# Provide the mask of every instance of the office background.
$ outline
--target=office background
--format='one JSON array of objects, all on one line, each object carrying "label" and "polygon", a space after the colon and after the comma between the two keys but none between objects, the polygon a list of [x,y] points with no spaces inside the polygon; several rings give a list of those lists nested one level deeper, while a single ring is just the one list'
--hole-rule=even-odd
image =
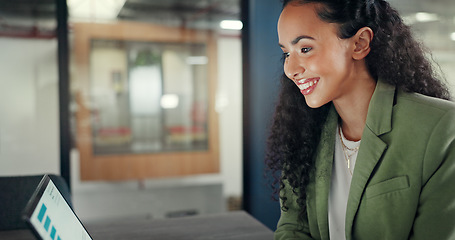
[{"label": "office background", "polygon": [[[70,181],[75,209],[82,219],[94,219],[143,216],[149,218],[159,218],[198,214],[207,214],[239,209],[244,209],[273,230],[279,214],[277,203],[271,199],[271,191],[263,171],[263,160],[268,126],[278,88],[277,78],[280,74],[280,51],[277,45],[276,26],[281,4],[279,0],[193,0],[173,1],[67,0],[14,1],[0,0],[0,7],[0,64],[0,111],[0,176],[51,173],[62,174]],[[216,48],[204,52],[217,52],[209,59],[216,62],[216,85],[197,94],[198,87],[191,87],[192,99],[203,98],[215,114],[217,124],[211,126],[217,130],[216,152],[219,165],[211,172],[176,175],[122,179],[81,180],[81,155],[77,145],[78,118],[77,113],[80,109],[75,92],[82,86],[79,80],[84,70],[77,66],[75,31],[76,25],[81,23],[104,24],[115,24],[119,21],[136,22],[188,30],[212,31]],[[421,0],[398,1],[390,0],[391,4],[397,7],[418,36],[432,51],[432,57],[442,70],[452,89],[455,84],[455,2],[448,0],[427,1]],[[159,135],[177,144],[178,152],[184,146],[197,148],[202,145],[191,145],[195,139],[207,149],[207,132],[197,134],[191,135]],[[114,83],[122,74],[117,72],[126,64],[109,63],[120,51],[112,48],[108,57],[104,56],[96,69],[114,65],[118,66],[110,77]],[[207,63],[202,59],[194,68],[184,64],[181,68],[191,75],[177,74],[185,84],[190,84],[191,76],[201,72],[198,68]],[[127,141],[134,133],[105,138],[100,135],[90,135],[99,141],[98,150],[103,151],[103,143],[110,142]],[[223,20],[243,20],[243,30],[224,30],[218,25]],[[173,52],[169,50],[162,58],[162,63],[176,64]],[[110,116],[117,107],[90,117],[91,124],[104,113]],[[105,92],[103,100],[121,96],[120,92]],[[185,96],[189,92],[179,92],[179,85],[175,83],[165,86]],[[154,110],[143,110],[138,104],[133,111],[152,114]],[[166,70],[162,65],[162,73],[167,76],[175,73],[175,69]],[[195,123],[194,119],[179,124],[186,126]],[[187,103],[185,111],[190,112],[193,104]],[[139,46],[129,45],[131,52]],[[201,54],[192,48],[189,53]],[[139,133],[147,132],[139,126]],[[68,25],[57,25],[67,20]],[[113,126],[111,122],[106,121],[106,126]],[[191,144],[183,139],[192,138]],[[210,91],[215,93],[211,99],[209,95]],[[135,149],[143,149],[139,143]],[[107,46],[120,45],[114,42]],[[68,17],[64,13],[68,6]],[[166,34],[158,31],[155,35]],[[204,75],[204,79],[213,79]]]}]

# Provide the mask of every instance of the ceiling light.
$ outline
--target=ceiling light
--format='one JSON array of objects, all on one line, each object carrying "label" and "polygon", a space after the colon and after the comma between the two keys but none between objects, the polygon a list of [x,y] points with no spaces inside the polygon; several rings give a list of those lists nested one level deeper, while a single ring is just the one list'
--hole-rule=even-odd
[{"label": "ceiling light", "polygon": [[428,22],[435,21],[439,20],[439,16],[437,14],[424,12],[419,12],[415,14],[416,20],[419,22]]},{"label": "ceiling light", "polygon": [[115,20],[120,11],[124,5],[126,0],[105,0],[101,1],[91,0],[67,0],[70,18],[81,20],[89,20],[93,21],[102,20]]},{"label": "ceiling light", "polygon": [[233,30],[241,30],[243,27],[243,23],[241,21],[237,20],[224,20],[220,22],[220,26],[222,29]]},{"label": "ceiling light", "polygon": [[455,32],[452,32],[450,35],[451,40],[454,41],[455,41]]}]

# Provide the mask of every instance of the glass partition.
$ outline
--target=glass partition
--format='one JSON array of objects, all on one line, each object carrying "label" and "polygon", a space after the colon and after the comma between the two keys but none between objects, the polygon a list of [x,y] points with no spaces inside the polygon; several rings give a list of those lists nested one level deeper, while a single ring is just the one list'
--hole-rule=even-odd
[{"label": "glass partition", "polygon": [[92,107],[91,111],[93,150],[95,155],[167,152],[178,151],[204,151],[208,149],[207,119],[208,92],[207,85],[207,58],[205,44],[141,42],[96,39],[91,41],[90,56],[90,94]]},{"label": "glass partition", "polygon": [[76,140],[79,152],[82,180],[119,180],[192,175],[219,172],[218,118],[214,108],[217,78],[217,48],[215,33],[210,30],[187,29],[144,23],[118,21],[113,23],[73,23],[74,44],[73,48],[74,66],[71,80],[72,92],[76,105],[75,110]]}]

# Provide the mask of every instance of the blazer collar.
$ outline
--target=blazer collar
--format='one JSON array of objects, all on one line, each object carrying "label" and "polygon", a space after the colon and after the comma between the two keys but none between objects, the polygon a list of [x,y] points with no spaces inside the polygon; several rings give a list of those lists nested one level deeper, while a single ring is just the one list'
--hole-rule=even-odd
[{"label": "blazer collar", "polygon": [[354,220],[370,176],[379,160],[387,148],[387,144],[382,141],[379,136],[392,130],[392,113],[395,96],[395,87],[387,84],[380,80],[379,80],[370,102],[367,116],[366,125],[363,132],[362,139],[351,183],[346,214],[346,234],[348,240],[352,234]]},{"label": "blazer collar", "polygon": [[[378,80],[374,93],[370,101],[365,128],[362,137],[362,139],[351,184],[346,215],[346,235],[351,237],[354,219],[356,214],[367,183],[374,168],[385,150],[387,146],[379,137],[379,136],[392,130],[391,120],[395,94],[395,87]],[[332,167],[334,156],[335,135],[338,122],[338,116],[333,105],[321,133],[321,141],[317,150],[315,182],[316,186],[316,208],[318,225],[322,239],[329,239],[328,220],[328,199],[331,179]]]},{"label": "blazer collar", "polygon": [[386,83],[379,79],[377,82],[376,88],[370,101],[367,117],[366,123],[366,127],[377,136],[381,135],[388,132],[392,130],[392,109],[394,104],[395,94],[396,87]]}]

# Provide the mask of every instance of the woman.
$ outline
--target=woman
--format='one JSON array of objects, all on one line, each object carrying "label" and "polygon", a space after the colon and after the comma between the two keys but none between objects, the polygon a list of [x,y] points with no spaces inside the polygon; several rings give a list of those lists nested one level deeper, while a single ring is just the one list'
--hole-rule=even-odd
[{"label": "woman", "polygon": [[278,24],[279,44],[284,54],[284,73],[281,81],[282,86],[268,142],[267,164],[271,170],[280,173],[280,199],[282,212],[275,234],[276,239],[455,239],[455,138],[455,104],[448,101],[449,93],[444,83],[439,80],[420,45],[414,40],[409,28],[405,25],[397,12],[385,0],[285,0]]}]

